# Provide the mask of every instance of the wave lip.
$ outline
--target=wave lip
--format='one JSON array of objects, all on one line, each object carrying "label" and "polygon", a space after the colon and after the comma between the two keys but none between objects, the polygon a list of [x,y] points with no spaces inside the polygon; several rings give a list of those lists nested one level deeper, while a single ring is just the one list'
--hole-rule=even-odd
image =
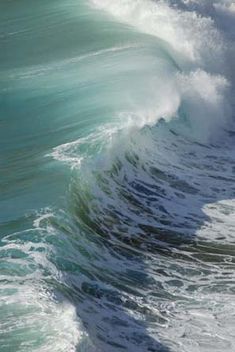
[{"label": "wave lip", "polygon": [[[155,106],[149,107],[146,112],[136,110],[136,115],[143,114],[142,125],[147,124],[152,125],[162,118],[168,121],[183,114],[186,119],[186,123],[191,126],[192,131],[187,132],[203,141],[220,136],[222,129],[230,128],[232,121],[232,110],[231,105],[233,85],[233,79],[229,74],[229,68],[232,64],[232,57],[229,62],[229,43],[226,38],[216,19],[212,18],[212,8],[217,8],[218,2],[209,3],[194,1],[185,3],[180,2],[156,1],[137,1],[121,0],[117,1],[95,0],[91,2],[98,8],[107,11],[118,21],[129,24],[142,33],[148,34],[162,40],[167,44],[169,53],[178,63],[179,68],[175,75],[163,75],[160,80],[162,84],[156,83],[156,90],[160,89],[163,93],[155,96]],[[232,4],[222,3],[227,8],[232,8]],[[204,15],[198,12],[204,8]]]}]

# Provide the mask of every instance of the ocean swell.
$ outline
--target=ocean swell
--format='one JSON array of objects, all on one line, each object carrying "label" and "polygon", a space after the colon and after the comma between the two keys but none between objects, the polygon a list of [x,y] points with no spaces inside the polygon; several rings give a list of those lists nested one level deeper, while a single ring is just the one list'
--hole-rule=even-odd
[{"label": "ocean swell", "polygon": [[234,2],[209,0],[138,0],[44,1],[32,5],[29,0],[22,0],[21,6],[15,1],[0,5],[5,16],[2,38],[5,46],[5,59],[1,58],[0,87],[4,104],[0,130],[4,157],[2,166],[1,233],[0,252],[1,260],[0,321],[1,347],[3,352],[61,351],[118,352],[184,352],[231,351],[235,348],[234,329],[234,260],[235,168],[234,145]]}]

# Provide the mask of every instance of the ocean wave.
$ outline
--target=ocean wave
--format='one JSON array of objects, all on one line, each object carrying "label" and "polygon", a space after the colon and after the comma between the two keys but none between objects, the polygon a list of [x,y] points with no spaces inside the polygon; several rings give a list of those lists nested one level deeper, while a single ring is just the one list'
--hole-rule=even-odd
[{"label": "ocean wave", "polygon": [[[13,68],[6,62],[0,82],[6,108],[5,113],[11,124],[2,119],[5,159],[3,163],[3,216],[0,255],[2,260],[1,269],[1,334],[3,351],[97,351],[162,352],[231,351],[234,347],[234,256],[235,172],[233,115],[234,77],[234,31],[230,24],[234,23],[234,1],[176,0],[163,1],[95,0],[80,3],[72,0],[67,3],[36,5],[43,7],[35,19],[35,8],[28,8],[27,16],[18,20],[9,7],[5,39],[11,49],[20,42],[24,51],[24,64],[17,59]],[[31,51],[32,38],[36,41]],[[33,30],[36,21],[38,30]],[[42,32],[43,40],[38,42]]]}]

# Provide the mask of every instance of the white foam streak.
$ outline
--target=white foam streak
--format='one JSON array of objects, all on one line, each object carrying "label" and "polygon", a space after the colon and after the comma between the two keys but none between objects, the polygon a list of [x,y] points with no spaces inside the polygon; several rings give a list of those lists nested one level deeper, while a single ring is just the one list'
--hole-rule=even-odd
[{"label": "white foam streak", "polygon": [[[74,141],[60,145],[53,149],[52,153],[45,155],[51,157],[52,157],[56,160],[58,160],[67,164],[73,168],[79,167],[84,159],[88,162],[89,154],[98,149],[102,149],[103,146],[107,146],[111,143],[113,136],[118,132],[118,126],[107,124],[102,127],[95,132],[91,133],[86,137],[82,137]],[[86,146],[86,151],[81,150]]]},{"label": "white foam streak", "polygon": [[[23,290],[22,285],[13,283],[5,286],[5,290],[17,290],[14,295],[1,295],[0,306],[0,310],[5,316],[7,320],[1,322],[0,330],[1,334],[14,333],[14,339],[20,338],[20,331],[27,330],[28,337],[27,341],[22,342],[19,346],[20,351],[30,351],[45,352],[47,351],[76,352],[76,346],[83,336],[81,328],[76,316],[76,310],[70,303],[66,302],[59,303],[55,302],[48,292],[41,287],[24,283]],[[8,341],[10,349],[15,341]],[[8,311],[15,311],[14,315],[9,315]],[[16,321],[15,314],[19,316]]]},{"label": "white foam streak", "polygon": [[[52,262],[48,256],[53,253],[54,248],[45,240],[44,236],[49,235],[56,235],[47,220],[54,215],[50,209],[45,209],[43,213],[39,214],[37,218],[34,222],[34,227],[23,232],[13,233],[4,237],[3,241],[4,245],[0,250],[0,254],[3,259],[3,268],[0,278],[4,284],[1,288],[0,303],[0,315],[6,318],[0,322],[0,334],[3,338],[4,346],[11,351],[13,347],[19,351],[52,352],[75,352],[77,347],[86,335],[78,318],[75,306],[62,297],[56,297],[45,281],[45,277],[49,277],[54,280],[61,282],[61,273]],[[5,259],[4,256],[7,252],[9,254]],[[11,334],[10,339],[7,334]],[[46,224],[46,228],[42,227]],[[27,331],[27,339],[25,334]]]},{"label": "white foam streak", "polygon": [[70,65],[73,65],[78,63],[84,61],[100,56],[124,51],[137,46],[134,45],[128,45],[122,46],[112,47],[95,51],[82,55],[77,56],[47,64],[48,65],[35,65],[25,69],[19,68],[21,69],[11,70],[9,76],[13,79],[17,78],[24,79],[30,79],[34,76],[43,76],[47,74],[56,70],[60,70]]}]

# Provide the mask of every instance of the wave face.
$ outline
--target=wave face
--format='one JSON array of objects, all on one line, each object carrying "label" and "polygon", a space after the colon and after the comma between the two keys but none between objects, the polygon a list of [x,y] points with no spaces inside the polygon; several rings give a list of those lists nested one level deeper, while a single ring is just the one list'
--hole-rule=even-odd
[{"label": "wave face", "polygon": [[235,134],[234,121],[235,3],[229,0],[83,0],[13,1],[0,3],[1,42],[0,71],[1,111],[0,124],[1,151],[0,248],[0,330],[1,352],[76,352],[116,352],[120,351],[139,352],[223,352],[235,350],[235,305],[234,301],[235,263]]}]

